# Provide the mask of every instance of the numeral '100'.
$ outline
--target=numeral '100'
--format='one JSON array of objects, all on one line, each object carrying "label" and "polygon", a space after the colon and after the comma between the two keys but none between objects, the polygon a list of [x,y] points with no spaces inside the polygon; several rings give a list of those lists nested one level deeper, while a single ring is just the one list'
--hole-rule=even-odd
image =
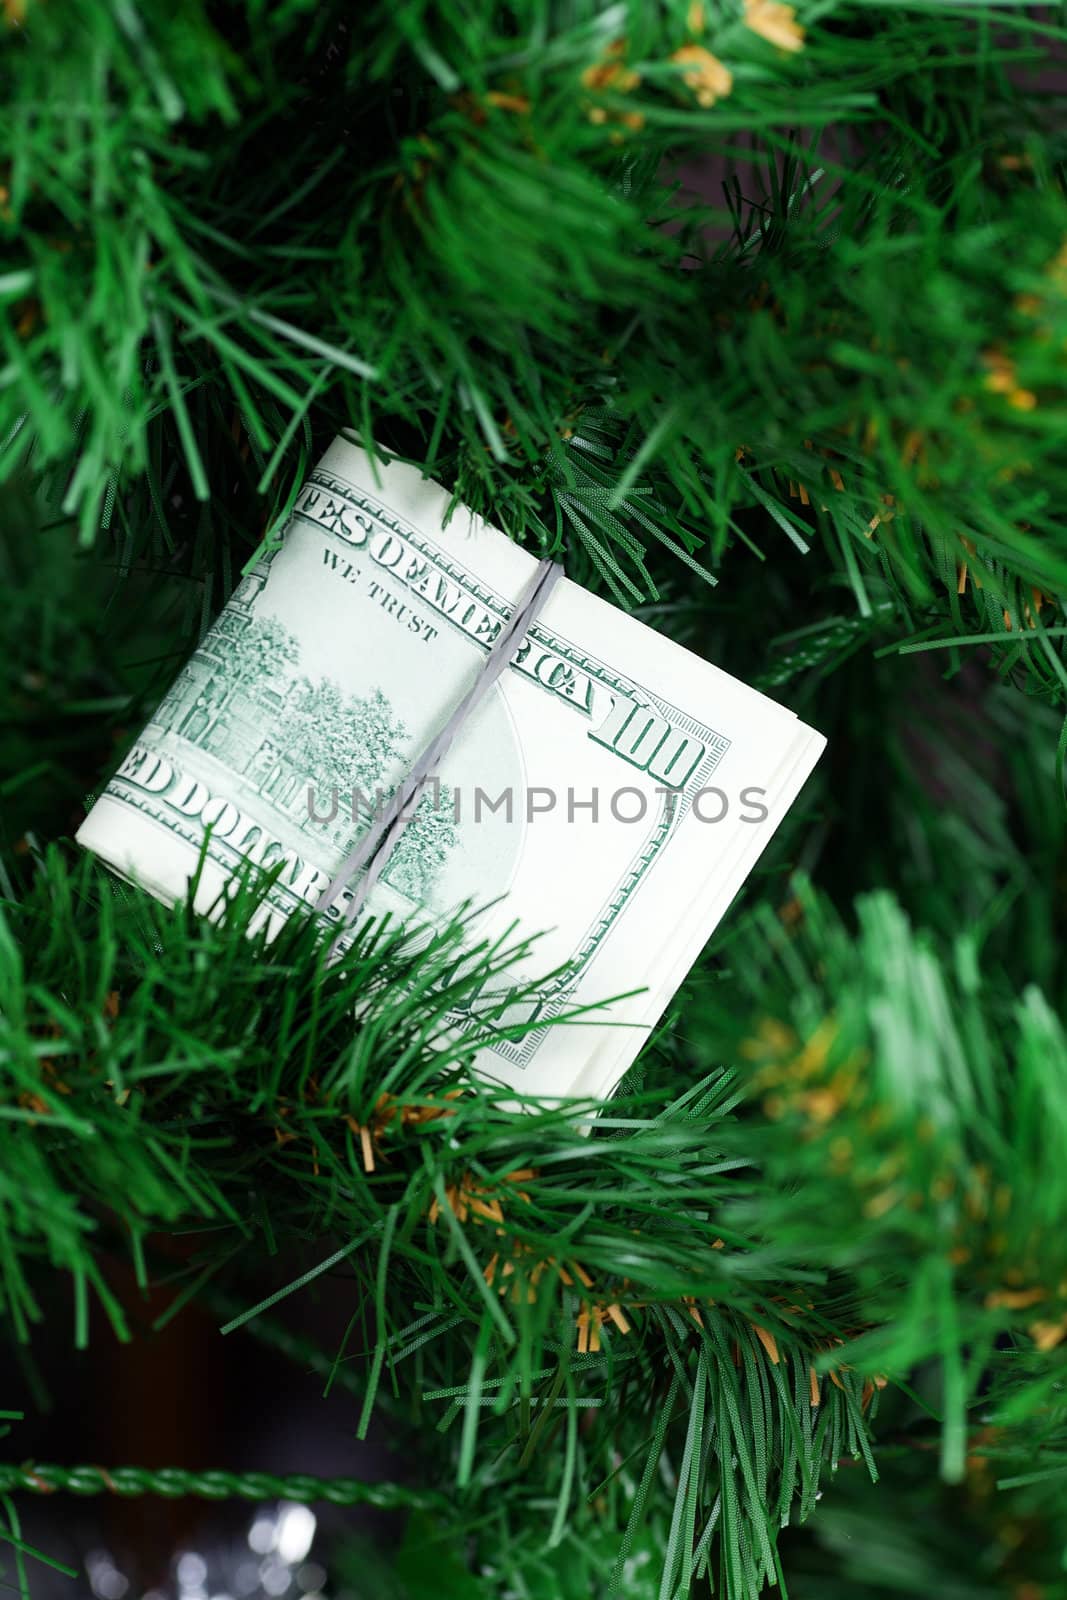
[{"label": "numeral '100'", "polygon": [[701,742],[672,727],[659,713],[624,696],[617,696],[605,721],[597,729],[589,731],[589,737],[613,751],[630,764],[672,787],[681,788],[695,769],[706,749]]}]

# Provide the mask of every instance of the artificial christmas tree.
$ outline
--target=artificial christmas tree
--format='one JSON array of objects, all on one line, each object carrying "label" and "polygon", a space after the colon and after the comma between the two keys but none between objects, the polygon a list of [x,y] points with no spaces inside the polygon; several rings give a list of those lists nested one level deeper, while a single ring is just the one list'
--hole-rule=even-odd
[{"label": "artificial christmas tree", "polygon": [[[9,0],[0,23],[0,417],[5,628],[0,1053],[0,1307],[5,1344],[4,1581],[65,1584],[37,1556],[80,1570],[71,1489],[118,1514],[128,1497],[174,1498],[174,1523],[125,1522],[128,1582],[199,1593],[172,1568],[199,1498],[386,1508],[384,1525],[339,1513],[322,1560],[338,1593],[460,1596],[708,1593],[1054,1595],[1067,1592],[1064,1407],[1067,1048],[1063,1028],[1064,419],[1067,276],[1055,13],[985,5],[571,4],[145,5]],[[254,920],[269,886],[253,872],[214,922],[120,884],[68,842],[86,809],[240,580],[275,543],[311,464],[337,430],[354,427],[592,590],[787,706],[830,739],[826,758],[617,1094],[608,1103],[524,1106],[468,1075],[474,1041],[443,1028],[462,992],[507,978],[509,949],[466,960],[463,926],[370,925],[333,965],[310,915],[267,939]],[[291,1390],[300,1407],[252,1456],[248,1417],[277,1412]],[[273,1376],[233,1412],[260,1344]],[[328,1447],[301,1432],[343,1417]],[[319,740],[324,724],[303,706],[300,737]]]}]

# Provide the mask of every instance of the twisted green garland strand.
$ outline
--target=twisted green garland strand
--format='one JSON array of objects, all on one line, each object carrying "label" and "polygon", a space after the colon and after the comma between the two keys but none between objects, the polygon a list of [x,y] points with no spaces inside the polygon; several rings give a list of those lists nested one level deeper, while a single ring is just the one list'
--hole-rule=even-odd
[{"label": "twisted green garland strand", "polygon": [[367,1505],[378,1509],[439,1510],[447,1507],[444,1498],[437,1493],[392,1483],[368,1483],[352,1478],[323,1479],[305,1474],[282,1476],[261,1472],[234,1473],[220,1470],[196,1472],[178,1468],[149,1469],[136,1467],[106,1468],[88,1465],[69,1467],[29,1464],[19,1466],[0,1463],[0,1493],[22,1490],[44,1495],[62,1490],[83,1496],[106,1492],[125,1497],[154,1494],[173,1499],[191,1496],[211,1500],[236,1499],[253,1500],[279,1499],[300,1502],[326,1501],[338,1505]]}]

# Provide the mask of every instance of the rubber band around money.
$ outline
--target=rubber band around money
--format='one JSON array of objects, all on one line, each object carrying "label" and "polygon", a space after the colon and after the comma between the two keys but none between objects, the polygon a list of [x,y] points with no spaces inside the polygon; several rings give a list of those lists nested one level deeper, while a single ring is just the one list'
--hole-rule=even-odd
[{"label": "rubber band around money", "polygon": [[364,876],[355,885],[329,950],[332,955],[363,907],[402,834],[414,815],[413,799],[430,774],[435,771],[468,720],[506,668],[518,644],[529,630],[563,573],[563,568],[549,557],[539,562],[525,593],[490,648],[477,679],[437,734],[427,743],[390,800],[342,864],[316,902],[316,910],[326,911],[362,871]]}]

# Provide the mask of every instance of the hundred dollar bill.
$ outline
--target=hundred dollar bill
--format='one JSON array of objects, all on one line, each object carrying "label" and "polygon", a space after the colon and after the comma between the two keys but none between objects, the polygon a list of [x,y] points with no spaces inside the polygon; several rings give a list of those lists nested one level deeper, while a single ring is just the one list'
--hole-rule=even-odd
[{"label": "hundred dollar bill", "polygon": [[[525,1030],[479,1052],[480,1072],[531,1094],[605,1096],[628,1067],[812,769],[826,741],[788,711],[569,580],[561,580],[423,791],[361,914],[447,919],[462,903],[486,907],[471,925],[481,939],[512,929],[541,934],[516,986],[562,967],[508,1016]],[[405,464],[380,464],[343,436],[333,443],[301,491],[282,539],[247,573],[88,815],[77,838],[121,873],[168,902],[184,897],[207,835],[207,852],[196,905],[207,910],[244,859],[281,870],[263,913],[276,920],[315,902],[423,749],[467,693],[530,581],[536,560],[473,513],[447,515],[449,494]],[[624,996],[578,1025],[559,1022],[578,1007]],[[344,895],[328,914],[343,916]]]}]

